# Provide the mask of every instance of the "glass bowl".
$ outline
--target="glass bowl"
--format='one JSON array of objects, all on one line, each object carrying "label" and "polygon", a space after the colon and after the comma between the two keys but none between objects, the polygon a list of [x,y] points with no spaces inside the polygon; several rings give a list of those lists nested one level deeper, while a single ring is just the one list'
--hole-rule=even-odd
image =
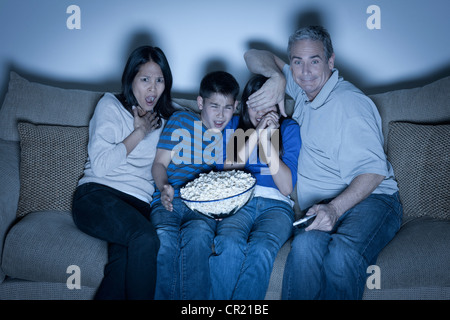
[{"label": "glass bowl", "polygon": [[250,201],[253,196],[256,183],[256,178],[254,182],[255,183],[246,190],[237,194],[225,197],[220,199],[208,200],[189,200],[184,198],[180,195],[181,199],[191,210],[195,211],[212,218],[216,219],[220,219],[228,217],[234,214],[248,202]]}]

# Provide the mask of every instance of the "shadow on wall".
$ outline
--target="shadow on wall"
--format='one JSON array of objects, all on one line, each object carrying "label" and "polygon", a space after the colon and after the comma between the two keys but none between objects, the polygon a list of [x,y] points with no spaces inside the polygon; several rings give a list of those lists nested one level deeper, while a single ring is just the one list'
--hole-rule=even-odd
[{"label": "shadow on wall", "polygon": [[[111,49],[114,50],[124,50],[119,52],[122,60],[117,62],[120,66],[120,74],[94,83],[90,82],[76,82],[64,81],[49,78],[44,75],[34,74],[18,65],[8,62],[5,74],[0,75],[3,79],[4,87],[0,89],[0,103],[3,103],[9,81],[9,71],[15,71],[20,75],[31,81],[67,89],[77,89],[104,92],[117,92],[121,90],[121,79],[122,71],[131,52],[138,47],[144,45],[157,45],[158,42],[154,35],[148,32],[148,30],[141,29],[135,31],[133,36],[127,38],[128,42],[126,45]],[[394,90],[412,88],[422,86],[442,78],[450,75],[450,62],[446,65],[436,70],[430,72],[418,78],[394,83],[387,83],[381,86],[371,87],[363,87],[361,79],[365,75],[358,75],[355,70],[344,65],[339,64],[339,56],[336,60],[336,65],[343,77],[357,86],[367,95]],[[323,22],[319,10],[311,9],[293,16],[292,23],[295,27],[292,29],[291,33],[301,27],[312,25],[322,25],[326,28],[328,27]],[[248,48],[267,50],[272,52],[287,62],[288,58],[286,50],[288,39],[285,39],[286,46],[283,48],[277,48],[263,39],[250,39],[247,44]],[[224,60],[216,57],[212,57],[204,63],[203,75],[218,70],[222,70],[230,72],[229,67]],[[178,98],[196,99],[198,92],[173,92],[172,96]],[[251,76],[250,72],[247,72],[249,78],[245,79],[236,79],[241,83],[246,83]]]},{"label": "shadow on wall", "polygon": [[[420,87],[428,84],[432,82],[450,75],[450,60],[448,64],[428,73],[419,78],[397,82],[387,83],[380,86],[363,86],[364,75],[358,73],[356,69],[349,67],[339,59],[337,55],[335,64],[342,76],[348,81],[352,83],[367,95],[382,93],[388,91]],[[291,20],[294,27],[290,32],[290,35],[300,28],[309,26],[320,25],[329,30],[330,29],[321,17],[321,10],[312,7],[292,16]],[[288,37],[285,41],[286,47],[281,49],[275,47],[264,40],[256,39],[248,40],[247,49],[257,49],[270,51],[288,63],[289,60],[287,51]],[[332,42],[334,39],[331,33]]]}]

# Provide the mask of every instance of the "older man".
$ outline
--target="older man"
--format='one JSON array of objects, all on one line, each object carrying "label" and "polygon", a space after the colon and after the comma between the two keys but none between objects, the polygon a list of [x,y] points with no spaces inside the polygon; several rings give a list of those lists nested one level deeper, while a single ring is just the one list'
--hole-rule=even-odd
[{"label": "older man", "polygon": [[383,139],[380,116],[373,102],[358,89],[342,78],[334,67],[335,56],[329,34],[323,27],[309,27],[298,30],[290,37],[288,48],[290,64],[286,64],[279,58],[267,51],[250,50],[244,55],[249,71],[269,77],[267,84],[251,97],[248,106],[259,109],[278,103],[284,111],[284,92],[295,100],[293,118],[300,124],[303,143],[299,158],[297,190],[300,208],[308,215],[316,215],[314,221],[306,228],[296,228],[291,250],[287,260],[283,283],[283,299],[361,299],[367,276],[367,267],[375,262],[379,252],[393,237],[400,227],[402,210],[392,168],[387,160],[383,148]]}]

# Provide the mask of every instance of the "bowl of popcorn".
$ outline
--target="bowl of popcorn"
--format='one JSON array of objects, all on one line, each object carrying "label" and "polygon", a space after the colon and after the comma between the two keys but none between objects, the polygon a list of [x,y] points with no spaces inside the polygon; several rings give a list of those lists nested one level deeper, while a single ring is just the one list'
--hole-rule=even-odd
[{"label": "bowl of popcorn", "polygon": [[182,200],[191,210],[196,211],[209,217],[217,219],[225,218],[234,214],[252,198],[256,183],[256,179],[249,173],[238,170],[225,171],[202,173],[195,179],[189,182],[180,189],[180,196]]}]

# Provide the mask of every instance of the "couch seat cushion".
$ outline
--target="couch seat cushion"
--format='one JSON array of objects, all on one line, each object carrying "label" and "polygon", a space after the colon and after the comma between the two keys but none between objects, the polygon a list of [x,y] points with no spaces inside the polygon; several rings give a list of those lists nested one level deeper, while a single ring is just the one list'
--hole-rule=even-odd
[{"label": "couch seat cushion", "polygon": [[100,284],[103,274],[103,270],[107,260],[107,243],[101,240],[92,237],[80,231],[74,223],[70,213],[57,211],[33,212],[19,221],[9,232],[5,241],[2,265],[4,272],[10,277],[33,281],[52,282],[60,282],[65,283],[72,273],[67,273],[68,266],[75,265],[80,268],[81,286],[96,287]]},{"label": "couch seat cushion", "polygon": [[448,248],[450,241],[450,221],[434,219],[429,217],[412,218],[404,224],[396,236],[381,252],[376,263],[380,267],[381,277],[381,290],[386,289],[409,288],[420,287],[424,288],[443,287],[450,287],[450,274],[449,270],[450,262],[450,251]]}]

